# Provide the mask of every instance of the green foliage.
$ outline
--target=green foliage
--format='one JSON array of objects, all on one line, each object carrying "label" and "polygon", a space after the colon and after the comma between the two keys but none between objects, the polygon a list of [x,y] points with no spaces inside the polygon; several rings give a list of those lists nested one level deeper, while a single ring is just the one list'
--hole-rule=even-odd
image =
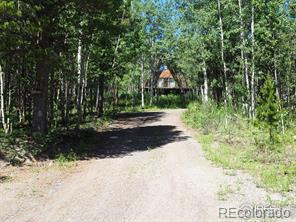
[{"label": "green foliage", "polygon": [[[184,121],[189,125],[194,128],[198,128],[202,129],[205,134],[211,133],[210,132],[215,129],[224,130],[225,130],[226,126],[226,119],[228,118],[227,114],[227,109],[224,108],[226,107],[221,107],[219,106],[215,103],[211,101],[206,104],[202,104],[198,102],[190,103],[188,107],[188,111],[184,113]],[[231,115],[229,112],[228,114]]]},{"label": "green foliage", "polygon": [[[153,105],[145,105],[144,109],[167,109],[182,108],[186,108],[187,105],[192,101],[191,97],[187,95],[170,94],[166,95],[159,95]],[[141,103],[141,99],[139,95],[140,94],[134,94],[132,95],[123,95],[120,102],[118,111],[125,112],[138,112],[143,111],[142,107],[139,104]],[[149,101],[150,97],[150,93],[145,93],[145,101]]]},{"label": "green foliage", "polygon": [[264,84],[261,90],[259,100],[258,98],[257,118],[258,122],[257,120],[258,125],[262,125],[263,128],[267,127],[269,130],[270,141],[273,143],[277,140],[276,137],[276,133],[278,129],[280,121],[280,109],[279,102],[276,96],[275,87],[273,83],[273,80],[268,76],[266,79]]},{"label": "green foliage", "polygon": [[40,143],[36,141],[31,137],[27,135],[27,134],[24,130],[18,129],[20,130],[16,130],[11,134],[10,135],[0,134],[0,153],[2,153],[4,159],[14,165],[19,165],[23,163],[26,159],[31,159],[31,157],[39,154],[44,144]]},{"label": "green foliage", "polygon": [[9,176],[1,176],[0,174],[0,184],[3,183],[5,183],[10,181],[13,179]]},{"label": "green foliage", "polygon": [[0,133],[0,157],[14,165],[22,165],[27,160],[43,160],[48,158],[51,159],[57,159],[57,162],[74,161],[83,158],[88,155],[89,145],[88,137],[100,129],[105,129],[110,123],[111,119],[107,116],[101,118],[88,118],[81,126],[81,130],[75,130],[75,123],[67,129],[59,128],[53,129],[45,135],[38,133],[31,135],[20,129],[18,130],[14,130],[11,135],[5,135],[4,133]]},{"label": "green foliage", "polygon": [[[295,1],[290,1],[286,9],[282,1],[268,1],[264,0],[248,1],[241,1],[241,9],[237,1],[221,1],[221,11],[224,35],[224,48],[222,49],[218,12],[216,0],[203,0],[197,1],[177,0],[119,1],[115,0],[97,1],[92,0],[72,1],[47,0],[41,1],[26,1],[0,0],[0,64],[4,77],[4,113],[12,125],[13,131],[11,135],[5,135],[0,131],[0,154],[13,163],[21,163],[31,155],[38,156],[45,153],[53,158],[61,151],[65,156],[68,152],[83,153],[87,148],[87,141],[77,142],[77,138],[81,132],[72,132],[76,121],[83,130],[97,128],[108,125],[109,118],[96,119],[93,114],[107,116],[122,111],[141,111],[141,88],[143,83],[145,90],[145,100],[146,108],[184,108],[191,99],[186,95],[174,95],[160,96],[146,91],[149,86],[156,83],[161,67],[167,67],[173,70],[175,75],[185,81],[191,94],[196,98],[203,93],[203,88],[208,88],[208,96],[213,100],[207,105],[191,104],[184,120],[193,127],[201,128],[206,135],[216,131],[222,140],[229,144],[242,144],[265,152],[271,141],[280,153],[285,151],[282,147],[294,143],[295,128],[295,86],[296,82],[295,61],[296,44]],[[45,121],[49,126],[49,132],[45,134],[36,133],[31,135],[32,116],[39,114],[35,100],[46,70],[50,78],[45,79],[45,91],[39,95],[44,97],[44,107],[50,108],[43,113]],[[278,98],[286,98],[280,102],[276,100],[273,83],[266,81],[260,96],[257,92],[264,77],[264,73],[274,73],[278,79],[279,91]],[[250,115],[251,103],[256,104],[259,95],[257,123],[261,128],[254,127],[242,113],[242,109]],[[280,121],[284,118],[283,108],[279,113],[280,106],[286,108],[288,129],[285,135],[276,135]],[[226,82],[229,87],[230,94],[234,95],[231,101],[234,108],[220,106],[225,95]],[[224,55],[228,75],[223,78],[222,50]],[[40,67],[40,59],[47,65],[38,78],[36,74]],[[255,12],[254,19],[255,39],[251,34],[253,8]],[[78,51],[81,46],[81,67],[78,63]],[[225,148],[225,155],[232,156],[232,152]],[[259,161],[267,157],[258,154]],[[63,142],[66,138],[72,142]],[[253,94],[254,101],[250,101]],[[269,135],[265,128],[269,129]]]},{"label": "green foliage", "polygon": [[157,100],[155,104],[156,107],[163,108],[184,108],[187,106],[188,100],[182,95],[178,95],[171,94],[167,95],[162,95],[157,98]]},{"label": "green foliage", "polygon": [[77,158],[75,153],[73,152],[71,152],[67,154],[59,154],[57,155],[55,160],[58,164],[60,166],[65,166],[71,162],[75,161]]},{"label": "green foliage", "polygon": [[296,184],[295,174],[296,164],[296,142],[293,138],[293,128],[288,129],[285,135],[279,137],[277,144],[270,150],[269,133],[256,125],[233,110],[227,110],[212,103],[205,105],[197,103],[193,103],[189,105],[188,109],[183,116],[183,121],[190,126],[198,130],[199,133],[197,138],[202,145],[206,158],[212,161],[219,166],[228,169],[239,169],[248,171],[258,179],[258,186],[262,186],[274,191],[287,192],[291,190]]}]

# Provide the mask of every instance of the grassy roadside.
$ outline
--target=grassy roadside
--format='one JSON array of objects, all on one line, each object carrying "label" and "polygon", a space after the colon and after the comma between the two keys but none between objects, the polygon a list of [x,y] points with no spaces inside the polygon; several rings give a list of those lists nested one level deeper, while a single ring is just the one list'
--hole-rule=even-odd
[{"label": "grassy roadside", "polygon": [[278,143],[271,147],[268,143],[268,132],[258,128],[256,126],[241,115],[231,110],[226,110],[213,104],[204,106],[197,103],[189,104],[188,111],[184,113],[183,120],[187,125],[197,130],[198,134],[198,141],[201,143],[207,159],[211,160],[217,165],[227,169],[237,169],[246,171],[255,177],[258,185],[259,186],[271,191],[291,194],[296,192],[296,144],[293,138],[294,133],[292,129],[288,130],[285,135],[281,135]]}]

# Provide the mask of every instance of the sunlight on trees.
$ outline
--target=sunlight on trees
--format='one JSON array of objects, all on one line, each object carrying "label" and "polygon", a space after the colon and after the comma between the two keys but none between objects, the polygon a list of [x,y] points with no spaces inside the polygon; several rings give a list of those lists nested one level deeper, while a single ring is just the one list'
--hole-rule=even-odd
[{"label": "sunlight on trees", "polygon": [[[274,125],[263,116],[274,102],[260,97],[260,92],[270,97],[272,93],[280,103],[280,110],[287,110],[287,119],[281,118],[282,127],[295,116],[296,90],[296,69],[295,65],[296,41],[296,21],[291,18],[295,13],[295,3],[282,0],[269,1],[261,0],[189,0],[128,0],[124,1],[114,0],[103,1],[87,0],[80,1],[76,0],[65,1],[53,0],[38,1],[2,0],[0,6],[0,116],[3,134],[10,135],[17,131],[30,136],[36,134],[44,135],[56,129],[67,128],[75,125],[76,130],[90,116],[103,117],[105,113],[117,112],[129,106],[152,106],[158,103],[160,93],[156,87],[161,67],[169,68],[176,79],[186,82],[187,89],[181,89],[181,94],[206,103],[212,101],[217,104],[243,111],[245,116],[253,119],[257,116],[259,120]],[[274,85],[274,91],[264,85],[266,72],[273,77],[266,82]],[[277,116],[276,109],[272,115]]]}]

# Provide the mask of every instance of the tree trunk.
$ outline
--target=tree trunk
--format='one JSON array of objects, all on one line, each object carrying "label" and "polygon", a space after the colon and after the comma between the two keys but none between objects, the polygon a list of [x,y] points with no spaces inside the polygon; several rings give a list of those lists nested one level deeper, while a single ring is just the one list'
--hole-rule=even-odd
[{"label": "tree trunk", "polygon": [[96,104],[96,108],[97,116],[100,117],[103,115],[104,107],[103,108],[104,104],[104,76],[102,75],[99,76],[97,92]]},{"label": "tree trunk", "polygon": [[4,71],[3,73],[2,68],[0,64],[0,116],[2,124],[4,131],[6,135],[9,131],[9,121],[7,124],[6,120],[5,113],[5,108],[4,91]]},{"label": "tree trunk", "polygon": [[151,71],[151,75],[150,86],[150,103],[149,103],[151,107],[153,104],[154,90],[154,70],[152,67]]},{"label": "tree trunk", "polygon": [[145,107],[145,103],[144,98],[145,100],[144,95],[144,86],[145,88],[144,83],[144,61],[142,57],[141,66],[141,107],[143,108]]},{"label": "tree trunk", "polygon": [[251,84],[251,115],[254,120],[255,116],[255,35],[255,30],[254,13],[254,5],[252,5],[252,16],[251,14],[252,19],[251,24],[251,30],[252,48],[252,67]]},{"label": "tree trunk", "polygon": [[113,81],[113,84],[111,85],[112,99],[112,107],[114,111],[115,109],[118,104],[118,91],[117,82],[115,78]]},{"label": "tree trunk", "polygon": [[84,74],[82,90],[81,101],[81,105],[83,105],[83,119],[84,119],[86,115],[87,101],[88,101],[87,98],[88,79],[88,71],[89,59],[89,55],[86,51],[85,54],[84,67],[83,65],[84,69]]},{"label": "tree trunk", "polygon": [[225,91],[224,103],[226,107],[228,105],[229,95],[230,97],[229,90],[228,82],[227,69],[224,54],[224,36],[223,23],[221,11],[221,5],[220,0],[217,0],[218,5],[218,9],[219,21],[220,29],[221,47],[221,58],[223,66],[224,83]]},{"label": "tree trunk", "polygon": [[33,132],[44,133],[46,133],[48,129],[47,115],[48,107],[48,83],[50,70],[50,66],[49,59],[47,56],[43,55],[39,59],[36,66],[36,84],[35,89],[32,94],[34,95],[33,112],[33,117],[32,128]]},{"label": "tree trunk", "polygon": [[65,108],[65,125],[68,127],[69,118],[70,114],[70,91],[69,80],[65,80],[65,101],[66,99]]},{"label": "tree trunk", "polygon": [[246,100],[245,104],[247,113],[248,113],[249,117],[251,117],[250,108],[250,88],[249,84],[248,67],[247,58],[245,55],[246,41],[245,37],[242,11],[242,7],[241,0],[238,0],[239,11],[240,25],[240,37],[242,45],[241,48],[241,69],[244,74],[245,83],[245,87],[247,92]]},{"label": "tree trunk", "polygon": [[275,82],[276,94],[277,100],[278,100],[280,104],[279,103],[279,107],[281,122],[282,134],[286,133],[285,132],[284,118],[283,115],[282,110],[281,97],[279,89],[279,85],[277,69],[276,56],[274,56],[274,76]]},{"label": "tree trunk", "polygon": [[205,61],[203,61],[203,68],[204,84],[204,88],[203,97],[204,99],[203,98],[204,103],[208,103],[208,82],[207,69]]},{"label": "tree trunk", "polygon": [[96,106],[95,104],[96,108],[96,112],[99,117],[99,104],[100,90],[100,83],[98,79],[97,89],[96,94]]},{"label": "tree trunk", "polygon": [[274,59],[274,78],[275,82],[276,96],[279,101],[281,97],[280,94],[279,86],[278,75],[276,60],[276,56]]},{"label": "tree trunk", "polygon": [[22,65],[20,69],[20,79],[18,81],[18,86],[19,92],[18,90],[19,104],[19,123],[22,124],[25,122],[26,105],[27,87],[23,80],[21,79],[25,79],[25,72],[24,65]]},{"label": "tree trunk", "polygon": [[78,43],[77,58],[77,76],[78,74],[77,83],[77,96],[76,101],[77,115],[76,128],[78,128],[80,127],[82,111],[81,108],[82,87],[83,75],[83,65],[82,44],[81,40],[80,38]]},{"label": "tree trunk", "polygon": [[77,96],[76,100],[77,112],[77,117],[76,128],[79,128],[81,122],[83,118],[82,108],[84,101],[85,98],[86,100],[87,77],[88,62],[88,58],[89,58],[86,52],[85,53],[85,48],[81,40],[80,39],[78,43],[77,58],[77,76],[78,74],[77,81]]},{"label": "tree trunk", "polygon": [[65,79],[63,76],[63,75],[62,71],[59,72],[60,76],[59,74],[60,82],[60,100],[58,101],[59,109],[61,113],[61,120],[63,126],[65,123],[65,112],[66,100]]},{"label": "tree trunk", "polygon": [[50,129],[52,125],[52,124],[54,120],[54,107],[55,91],[55,87],[56,87],[54,78],[54,74],[52,73],[51,72],[50,79],[50,88],[49,105],[49,109],[48,124]]}]

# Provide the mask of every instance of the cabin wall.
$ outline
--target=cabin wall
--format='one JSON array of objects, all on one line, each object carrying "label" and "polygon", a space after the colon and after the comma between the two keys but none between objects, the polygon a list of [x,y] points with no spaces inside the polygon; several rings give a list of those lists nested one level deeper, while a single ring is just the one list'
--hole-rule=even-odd
[{"label": "cabin wall", "polygon": [[159,79],[157,84],[158,88],[175,88],[176,86],[176,81],[172,78],[162,78],[164,79]]}]

